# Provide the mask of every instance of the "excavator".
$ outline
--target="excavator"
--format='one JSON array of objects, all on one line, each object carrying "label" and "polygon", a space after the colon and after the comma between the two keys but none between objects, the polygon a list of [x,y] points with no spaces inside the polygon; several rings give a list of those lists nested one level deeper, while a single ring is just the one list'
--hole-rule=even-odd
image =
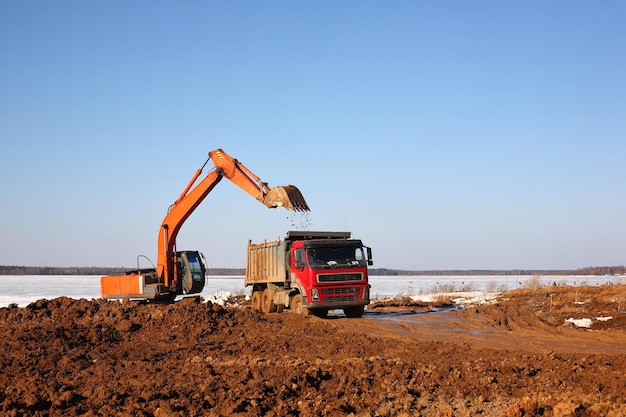
[{"label": "excavator", "polygon": [[[270,187],[241,163],[220,149],[210,151],[204,164],[199,168],[177,200],[170,206],[159,230],[157,246],[158,254],[156,267],[144,269],[127,270],[124,275],[110,275],[101,278],[101,295],[103,299],[135,299],[171,302],[179,295],[194,294],[200,293],[204,287],[206,267],[203,262],[201,253],[197,251],[176,251],[176,237],[182,225],[205,198],[223,178],[226,178],[269,208],[283,207],[288,210],[305,212],[310,210],[299,189],[293,185]],[[203,179],[194,186],[209,160],[215,165]]]}]

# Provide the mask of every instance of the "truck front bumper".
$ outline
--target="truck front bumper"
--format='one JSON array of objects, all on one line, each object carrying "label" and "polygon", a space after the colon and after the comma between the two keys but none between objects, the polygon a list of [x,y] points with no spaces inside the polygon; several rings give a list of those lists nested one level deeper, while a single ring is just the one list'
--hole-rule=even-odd
[{"label": "truck front bumper", "polygon": [[303,300],[303,305],[310,310],[321,309],[329,310],[336,309],[351,308],[349,307],[364,306],[370,304],[370,299],[355,301],[349,301],[327,302],[310,302],[309,303],[307,299]]}]

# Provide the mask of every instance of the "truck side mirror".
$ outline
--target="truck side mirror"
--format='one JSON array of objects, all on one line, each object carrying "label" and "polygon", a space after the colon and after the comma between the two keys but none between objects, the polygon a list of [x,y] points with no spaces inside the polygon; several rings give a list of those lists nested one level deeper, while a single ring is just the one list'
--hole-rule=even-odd
[{"label": "truck side mirror", "polygon": [[367,259],[368,257],[367,264],[370,266],[374,265],[373,264],[372,255],[372,251],[370,247],[366,247],[367,253]]},{"label": "truck side mirror", "polygon": [[306,265],[304,265],[303,254],[303,250],[301,249],[296,249],[294,253],[294,264],[295,268],[302,268]]}]

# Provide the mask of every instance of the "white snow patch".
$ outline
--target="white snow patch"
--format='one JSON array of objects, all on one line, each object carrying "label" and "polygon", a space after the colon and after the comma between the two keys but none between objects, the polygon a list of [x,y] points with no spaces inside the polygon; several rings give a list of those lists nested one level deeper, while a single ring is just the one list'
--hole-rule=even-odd
[{"label": "white snow patch", "polygon": [[494,293],[488,292],[474,291],[476,292],[460,292],[436,293],[410,296],[412,301],[434,302],[442,298],[451,300],[455,304],[464,306],[486,304],[495,301],[499,293],[493,292]]},{"label": "white snow patch", "polygon": [[588,318],[577,319],[571,318],[569,318],[564,321],[567,323],[571,323],[578,327],[581,327],[588,328],[592,325],[592,320]]},{"label": "white snow patch", "polygon": [[205,298],[205,302],[211,302],[219,305],[224,306],[227,300],[231,297],[231,293],[229,291],[225,290],[219,290],[219,291],[214,294],[215,295],[210,295]]},{"label": "white snow patch", "polygon": [[[570,318],[565,320],[566,323],[570,323],[576,325],[574,326],[588,328],[592,325],[593,321],[593,320],[589,318],[585,318],[579,319]],[[607,317],[595,317],[594,319],[597,321],[608,321],[613,319],[612,315]]]}]

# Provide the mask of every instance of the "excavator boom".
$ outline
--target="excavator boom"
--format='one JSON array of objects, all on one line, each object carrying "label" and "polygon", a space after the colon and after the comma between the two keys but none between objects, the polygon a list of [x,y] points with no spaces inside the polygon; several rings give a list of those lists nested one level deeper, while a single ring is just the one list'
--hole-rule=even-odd
[{"label": "excavator boom", "polygon": [[283,207],[288,210],[299,211],[309,211],[309,208],[301,193],[298,188],[292,185],[284,186],[278,186],[271,188],[241,163],[237,160],[226,154],[220,148],[209,153],[209,157],[213,162],[216,168],[222,170],[222,175],[256,198],[269,208]]},{"label": "excavator boom", "polygon": [[[241,163],[220,149],[209,152],[206,162],[196,172],[182,193],[171,206],[160,227],[157,246],[158,256],[156,269],[151,272],[144,270],[130,271],[124,276],[109,276],[101,278],[101,292],[103,298],[123,298],[172,299],[177,295],[185,293],[189,288],[193,288],[192,293],[201,292],[204,282],[192,285],[188,282],[183,283],[185,275],[182,271],[188,269],[193,265],[185,267],[188,258],[196,258],[197,252],[189,253],[194,255],[189,257],[184,253],[175,252],[177,234],[186,220],[204,199],[222,179],[226,178],[255,198],[269,208],[283,207],[288,210],[299,211],[309,211],[309,207],[298,188],[293,185],[270,187]],[[210,159],[216,166],[203,179],[194,186]]]}]

